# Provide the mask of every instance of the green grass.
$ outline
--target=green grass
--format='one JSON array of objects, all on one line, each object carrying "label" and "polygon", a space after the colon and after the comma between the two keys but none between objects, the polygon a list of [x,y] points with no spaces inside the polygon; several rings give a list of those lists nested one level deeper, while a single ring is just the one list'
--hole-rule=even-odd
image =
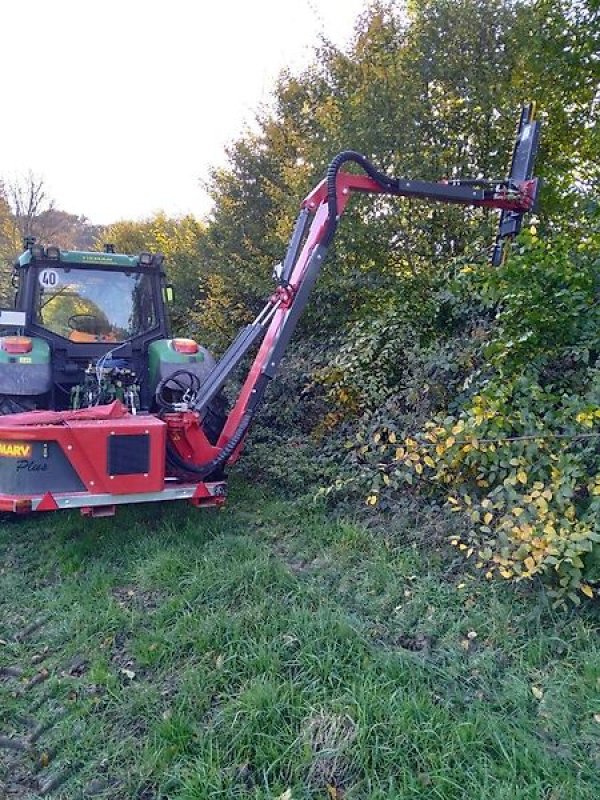
[{"label": "green grass", "polygon": [[[478,580],[448,553],[422,544],[398,522],[391,529],[368,530],[357,522],[339,520],[304,501],[287,501],[237,485],[224,512],[200,512],[179,504],[122,510],[114,520],[84,520],[74,514],[47,515],[24,523],[2,525],[0,537],[0,668],[23,668],[22,677],[0,676],[0,735],[23,738],[40,724],[48,725],[27,751],[0,750],[0,784],[9,797],[39,797],[39,786],[55,775],[61,778],[50,796],[190,800],[209,798],[442,798],[446,800],[592,800],[600,791],[600,648],[594,609],[554,613],[540,591],[524,592]],[[44,668],[48,678],[26,691],[26,681]],[[14,639],[32,620],[44,624],[21,640]]]}]

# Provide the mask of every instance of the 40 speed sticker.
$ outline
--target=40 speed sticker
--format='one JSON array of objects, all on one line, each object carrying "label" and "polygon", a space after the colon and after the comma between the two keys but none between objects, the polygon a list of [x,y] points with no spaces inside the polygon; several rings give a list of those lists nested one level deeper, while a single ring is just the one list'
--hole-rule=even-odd
[{"label": "40 speed sticker", "polygon": [[0,442],[0,457],[20,458],[21,459],[30,457],[32,450],[32,445],[27,443],[11,442]]},{"label": "40 speed sticker", "polygon": [[44,269],[39,272],[38,279],[39,282],[42,287],[48,289],[52,289],[58,286],[60,282],[58,270],[48,269]]}]

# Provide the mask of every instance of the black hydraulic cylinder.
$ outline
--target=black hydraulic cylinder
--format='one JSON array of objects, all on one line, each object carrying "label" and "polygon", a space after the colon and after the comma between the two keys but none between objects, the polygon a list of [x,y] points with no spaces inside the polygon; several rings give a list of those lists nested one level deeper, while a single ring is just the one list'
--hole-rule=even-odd
[{"label": "black hydraulic cylinder", "polygon": [[270,378],[274,377],[278,369],[280,362],[292,336],[301,315],[307,303],[313,287],[324,262],[328,248],[319,244],[314,250],[311,256],[304,276],[288,314],[280,329],[279,335],[270,355],[269,360],[262,370],[262,374]]},{"label": "black hydraulic cylinder", "polygon": [[200,393],[193,405],[193,409],[198,412],[203,411],[223,387],[233,372],[263,332],[265,327],[260,323],[256,322],[248,325],[239,332],[236,338],[225,352],[220,360],[201,388]]},{"label": "black hydraulic cylinder", "polygon": [[311,215],[308,209],[302,209],[297,218],[284,260],[280,282],[282,286],[287,287],[291,278],[292,273],[302,246],[306,232],[310,222]]},{"label": "black hydraulic cylinder", "polygon": [[404,197],[426,198],[436,200],[441,200],[448,203],[456,203],[463,204],[471,202],[480,202],[486,200],[486,194],[484,190],[471,186],[454,185],[416,180],[397,179],[395,188],[397,193]]}]

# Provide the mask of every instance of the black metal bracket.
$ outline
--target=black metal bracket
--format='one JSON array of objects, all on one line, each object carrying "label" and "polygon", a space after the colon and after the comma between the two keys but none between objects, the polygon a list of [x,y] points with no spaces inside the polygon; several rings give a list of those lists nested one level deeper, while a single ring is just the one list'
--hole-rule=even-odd
[{"label": "black metal bracket", "polygon": [[[531,103],[522,108],[517,131],[517,137],[513,151],[509,177],[510,181],[524,181],[532,178],[539,140],[540,122],[535,120],[535,104]],[[500,266],[505,259],[507,252],[507,243],[515,237],[521,230],[524,212],[502,210],[500,217],[496,239],[491,258],[491,265]]]}]

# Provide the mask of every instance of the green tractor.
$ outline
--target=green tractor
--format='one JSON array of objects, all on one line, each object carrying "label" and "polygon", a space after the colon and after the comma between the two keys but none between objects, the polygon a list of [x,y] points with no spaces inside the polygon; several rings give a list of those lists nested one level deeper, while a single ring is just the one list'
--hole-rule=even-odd
[{"label": "green tractor", "polygon": [[[42,247],[28,237],[23,253],[14,264],[15,309],[0,311],[0,414],[9,414],[37,409],[58,410],[78,409],[106,404],[118,399],[134,414],[155,409],[157,388],[174,396],[183,396],[196,384],[202,384],[215,367],[214,359],[206,349],[190,339],[172,337],[166,305],[172,297],[172,288],[166,283],[162,254],[142,253],[134,256],[115,253],[112,245],[105,245],[104,252],[61,251],[57,246]],[[225,402],[221,394],[210,404],[204,424],[210,438],[216,440],[225,420]]]}]

